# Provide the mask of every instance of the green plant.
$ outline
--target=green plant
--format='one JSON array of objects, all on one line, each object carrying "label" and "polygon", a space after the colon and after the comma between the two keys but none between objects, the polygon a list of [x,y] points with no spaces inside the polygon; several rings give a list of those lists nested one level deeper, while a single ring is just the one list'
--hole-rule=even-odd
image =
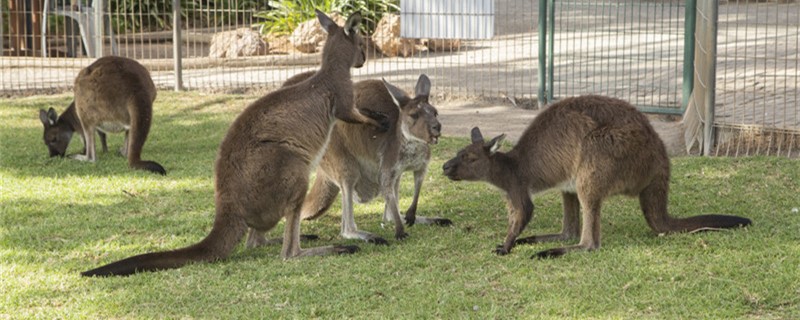
[{"label": "green plant", "polygon": [[[242,0],[238,1],[228,0],[181,0],[181,16],[184,25],[197,28],[228,25],[245,23],[251,20],[252,12],[263,9],[261,5],[257,0]],[[111,15],[115,30],[122,30],[130,32],[157,31],[172,28],[173,11],[172,0],[141,1],[137,0],[110,1],[108,10]]]},{"label": "green plant", "polygon": [[255,17],[264,20],[258,23],[262,33],[276,35],[289,34],[301,23],[315,18],[314,9],[318,9],[326,13],[339,12],[346,17],[355,12],[361,12],[364,22],[361,27],[363,32],[371,33],[384,13],[399,12],[398,0],[357,0],[353,1],[341,0],[301,0],[297,1],[287,0],[274,0],[269,2],[270,10],[257,13]]}]

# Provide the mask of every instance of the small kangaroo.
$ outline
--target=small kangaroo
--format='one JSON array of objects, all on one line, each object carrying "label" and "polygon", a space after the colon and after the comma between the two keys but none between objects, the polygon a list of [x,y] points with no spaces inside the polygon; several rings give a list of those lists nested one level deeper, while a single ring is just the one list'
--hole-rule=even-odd
[{"label": "small kangaroo", "polygon": [[329,35],[323,50],[321,69],[311,77],[301,83],[274,91],[252,103],[235,119],[220,146],[215,169],[215,195],[216,217],[209,235],[197,244],[176,250],[143,254],[125,259],[81,273],[85,276],[129,275],[136,272],[178,268],[192,262],[208,262],[227,258],[250,228],[246,247],[256,247],[267,243],[262,235],[274,227],[282,218],[286,218],[281,255],[285,259],[298,257],[336,253],[352,253],[358,250],[358,246],[331,246],[300,249],[300,211],[308,188],[311,171],[323,155],[336,119],[356,123],[364,123],[387,130],[388,120],[377,113],[368,113],[374,119],[357,112],[353,105],[353,89],[350,67],[361,67],[365,61],[362,39],[356,31],[362,16],[358,13],[351,15],[343,29],[321,11],[316,11],[317,18]]},{"label": "small kangaroo", "polygon": [[[395,239],[402,239],[407,236],[399,212],[399,183],[403,171],[413,171],[415,184],[413,200],[405,215],[405,221],[410,225],[416,222],[424,224],[451,225],[451,220],[440,218],[415,216],[420,192],[431,156],[429,144],[436,144],[441,133],[441,125],[437,119],[438,111],[428,102],[431,86],[428,76],[421,74],[416,85],[414,98],[410,98],[404,91],[384,81],[368,80],[355,83],[354,90],[356,107],[360,110],[369,110],[387,115],[391,127],[386,133],[378,132],[375,128],[358,124],[338,123],[334,128],[329,146],[316,173],[316,179],[305,200],[301,215],[305,219],[314,219],[324,214],[334,202],[340,190],[342,191],[342,218],[341,235],[347,239],[360,239],[377,244],[389,244],[386,240],[374,234],[358,230],[354,220],[353,203],[354,196],[359,202],[366,203],[382,192],[385,200],[384,220],[395,224]],[[291,77],[284,85],[290,85],[309,76],[308,72]]]},{"label": "small kangaroo", "polygon": [[[536,117],[525,131],[514,148],[507,153],[498,152],[504,134],[485,142],[478,127],[472,129],[472,143],[443,165],[444,174],[452,180],[486,181],[504,191],[509,210],[509,227],[504,243],[498,246],[495,252],[501,255],[508,254],[514,245],[574,239],[580,235],[579,245],[544,250],[532,256],[542,258],[557,257],[574,250],[594,250],[600,247],[600,210],[603,200],[610,196],[619,194],[638,196],[647,224],[657,233],[678,232],[746,226],[751,224],[751,220],[742,217],[723,215],[702,215],[685,218],[676,218],[669,215],[667,209],[670,172],[670,164],[664,145],[645,116],[624,100],[590,95],[565,99],[552,105]],[[561,189],[563,201],[563,227],[561,233],[516,239],[532,218],[533,204],[529,195],[553,188]]]},{"label": "small kangaroo", "polygon": [[156,88],[146,68],[134,60],[115,56],[107,56],[99,59],[81,71],[75,80],[75,99],[60,117],[52,107],[48,111],[40,110],[39,116],[44,126],[44,142],[47,146],[51,157],[64,156],[73,134],[77,131],[84,143],[84,152],[71,156],[78,160],[96,162],[94,131],[98,133],[104,152],[107,152],[106,133],[125,132],[125,139],[119,153],[128,158],[129,168],[141,169],[165,175],[166,171],[161,165],[153,161],[141,160],[141,151],[149,132],[152,116],[152,104],[156,97]]}]

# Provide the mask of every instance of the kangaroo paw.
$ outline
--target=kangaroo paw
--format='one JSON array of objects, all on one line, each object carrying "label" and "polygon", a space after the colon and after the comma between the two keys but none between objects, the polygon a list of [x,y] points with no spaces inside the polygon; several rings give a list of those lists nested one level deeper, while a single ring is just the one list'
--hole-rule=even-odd
[{"label": "kangaroo paw", "polygon": [[372,244],[379,245],[389,245],[389,242],[383,238],[379,237],[374,237],[376,238],[371,238],[367,240],[367,242]]},{"label": "kangaroo paw", "polygon": [[510,250],[506,250],[502,244],[500,245],[498,245],[494,251],[496,254],[501,256],[506,255],[510,253]]},{"label": "kangaroo paw", "polygon": [[352,254],[360,250],[358,246],[352,245],[349,245],[345,246],[334,246],[334,252],[338,254]]},{"label": "kangaroo paw", "polygon": [[538,259],[542,259],[555,258],[563,256],[567,251],[563,248],[552,248],[554,249],[545,250],[537,253],[532,256],[531,259],[537,258]]},{"label": "kangaroo paw", "polygon": [[378,124],[377,128],[382,132],[387,132],[390,127],[390,123],[388,117],[383,113],[367,109],[360,109],[360,112],[372,119],[376,121]]},{"label": "kangaroo paw", "polygon": [[403,240],[407,238],[408,237],[408,233],[404,232],[400,233],[397,233],[395,236],[396,239],[399,240]]}]

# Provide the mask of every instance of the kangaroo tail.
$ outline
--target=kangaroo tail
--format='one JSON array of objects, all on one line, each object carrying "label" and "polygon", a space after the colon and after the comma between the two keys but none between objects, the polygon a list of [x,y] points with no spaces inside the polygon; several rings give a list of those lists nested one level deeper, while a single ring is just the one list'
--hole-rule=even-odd
[{"label": "kangaroo tail", "polygon": [[673,219],[670,222],[673,231],[682,232],[680,231],[688,232],[706,229],[724,229],[748,226],[753,223],[750,219],[742,217],[727,215],[699,215],[686,218],[679,218]]},{"label": "kangaroo tail", "polygon": [[247,227],[244,221],[230,217],[223,217],[217,216],[214,226],[208,236],[198,243],[187,247],[170,251],[156,252],[138,255],[121,260],[90,270],[81,273],[82,276],[125,276],[140,272],[148,272],[179,268],[192,262],[211,262],[222,259],[227,258],[246,233]]}]

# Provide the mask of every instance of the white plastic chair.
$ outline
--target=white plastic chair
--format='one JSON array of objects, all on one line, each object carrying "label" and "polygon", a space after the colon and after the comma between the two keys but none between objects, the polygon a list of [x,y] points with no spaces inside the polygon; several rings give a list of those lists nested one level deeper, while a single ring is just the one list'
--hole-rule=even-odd
[{"label": "white plastic chair", "polygon": [[[41,31],[42,51],[43,57],[47,57],[48,53],[46,36],[47,30],[47,18],[49,14],[59,15],[67,17],[73,20],[77,23],[86,55],[92,58],[97,58],[102,56],[102,48],[95,48],[96,44],[95,39],[103,36],[102,31],[97,32],[95,22],[97,15],[95,11],[96,6],[83,6],[80,0],[75,1],[75,6],[67,4],[60,6],[57,5],[58,0],[44,0],[42,16],[42,26]],[[104,26],[110,38],[112,53],[118,55],[118,49],[117,44],[114,38],[114,34],[111,26],[110,19],[104,17]],[[77,56],[73,47],[68,45],[68,56]],[[92,4],[104,0],[92,0]]]}]

